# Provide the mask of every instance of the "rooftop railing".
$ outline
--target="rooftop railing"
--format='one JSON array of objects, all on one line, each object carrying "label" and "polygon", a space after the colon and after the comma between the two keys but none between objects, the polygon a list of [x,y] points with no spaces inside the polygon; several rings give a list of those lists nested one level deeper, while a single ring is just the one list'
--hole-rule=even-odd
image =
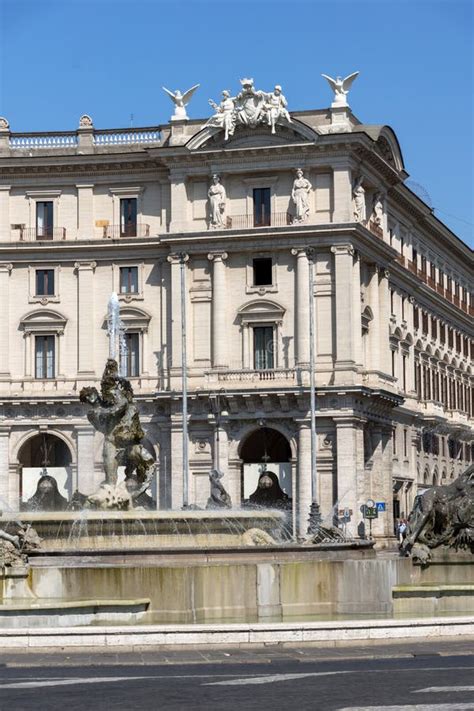
[{"label": "rooftop railing", "polygon": [[29,134],[31,133],[11,134],[9,141],[10,148],[16,150],[60,149],[69,148],[76,148],[78,144],[78,138],[77,133],[62,132],[53,134],[49,133]]},{"label": "rooftop railing", "polygon": [[99,146],[130,145],[159,143],[161,139],[159,130],[155,129],[111,129],[113,130],[95,131],[93,137],[93,141],[94,145]]}]

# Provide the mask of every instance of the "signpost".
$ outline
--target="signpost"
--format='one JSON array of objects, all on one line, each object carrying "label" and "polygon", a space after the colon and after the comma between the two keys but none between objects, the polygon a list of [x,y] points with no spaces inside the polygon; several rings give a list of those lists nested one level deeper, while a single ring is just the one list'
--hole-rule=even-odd
[{"label": "signpost", "polygon": [[362,507],[362,512],[364,518],[369,520],[369,538],[372,539],[372,520],[378,518],[378,511],[379,513],[378,505],[372,499],[368,499],[366,503]]}]

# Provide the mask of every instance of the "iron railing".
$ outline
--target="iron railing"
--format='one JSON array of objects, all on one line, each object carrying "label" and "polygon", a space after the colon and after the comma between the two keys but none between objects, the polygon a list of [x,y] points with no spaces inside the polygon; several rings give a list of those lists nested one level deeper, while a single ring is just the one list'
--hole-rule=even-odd
[{"label": "iron railing", "polygon": [[105,238],[117,239],[131,237],[150,237],[150,225],[146,224],[137,224],[135,225],[128,225],[124,226],[120,225],[107,225],[102,228],[102,236]]}]

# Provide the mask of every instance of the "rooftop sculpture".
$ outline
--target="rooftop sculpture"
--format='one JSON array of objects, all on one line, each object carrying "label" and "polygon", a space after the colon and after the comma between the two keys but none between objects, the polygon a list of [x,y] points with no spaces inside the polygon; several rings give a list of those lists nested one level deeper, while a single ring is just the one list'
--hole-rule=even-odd
[{"label": "rooftop sculpture", "polygon": [[171,99],[175,105],[174,113],[171,118],[172,121],[181,120],[187,120],[188,118],[186,111],[186,107],[195,92],[200,85],[198,83],[182,94],[179,90],[171,91],[165,87],[162,87]]},{"label": "rooftop sculpture", "polygon": [[230,92],[226,90],[222,92],[222,101],[218,104],[212,100],[208,101],[216,112],[208,121],[206,125],[218,128],[224,129],[226,142],[232,136],[237,125],[241,125],[252,128],[262,125],[266,125],[271,129],[271,133],[275,134],[277,125],[291,123],[291,118],[287,109],[287,102],[280,85],[276,85],[271,93],[255,89],[253,78],[245,78],[240,80],[241,90],[235,97],[231,97]]},{"label": "rooftop sculpture", "polygon": [[334,92],[334,98],[330,108],[348,107],[347,96],[352,84],[360,73],[357,71],[344,78],[338,76],[334,79],[327,75],[321,73],[321,76],[327,80],[331,88]]}]

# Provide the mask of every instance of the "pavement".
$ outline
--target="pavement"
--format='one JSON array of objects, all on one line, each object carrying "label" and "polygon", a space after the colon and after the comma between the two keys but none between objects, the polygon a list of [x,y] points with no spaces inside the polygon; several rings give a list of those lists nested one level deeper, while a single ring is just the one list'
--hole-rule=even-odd
[{"label": "pavement", "polygon": [[89,650],[2,652],[0,656],[0,711],[86,711],[133,711],[143,708],[164,711],[192,711],[208,707],[217,711],[294,709],[300,711],[474,711],[474,640],[422,640],[368,646],[359,644],[336,649],[322,649],[315,645],[299,646],[264,646],[248,649],[239,648],[168,650],[122,650],[112,653]]}]

